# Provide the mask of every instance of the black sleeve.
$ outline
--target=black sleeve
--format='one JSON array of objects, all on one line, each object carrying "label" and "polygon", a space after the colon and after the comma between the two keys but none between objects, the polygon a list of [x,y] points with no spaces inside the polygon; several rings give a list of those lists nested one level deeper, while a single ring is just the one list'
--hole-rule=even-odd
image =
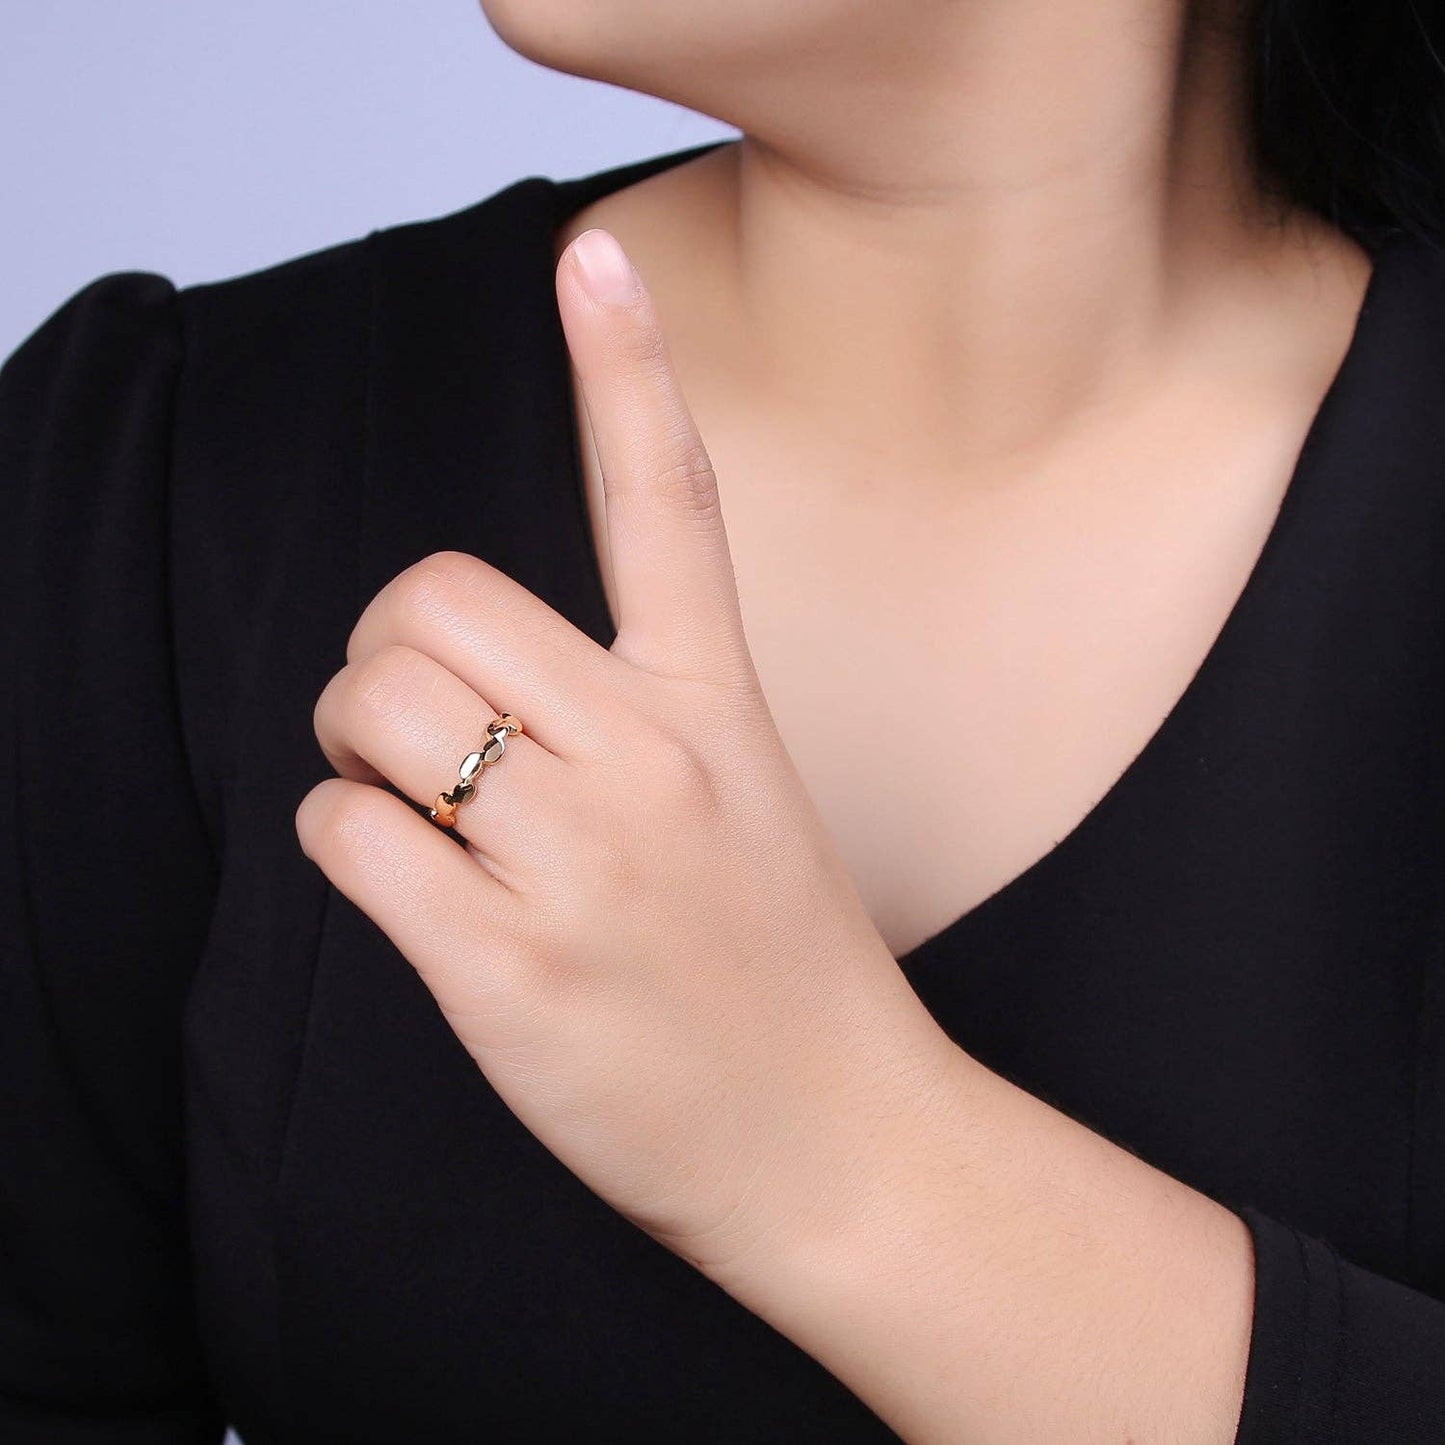
[{"label": "black sleeve", "polygon": [[1243,1408],[1235,1445],[1434,1445],[1445,1440],[1445,1302],[1342,1259],[1332,1247],[1252,1208],[1239,1208],[1254,1241],[1256,1281],[1254,1319]]},{"label": "black sleeve", "polygon": [[172,408],[183,359],[177,290],[164,276],[131,272],[101,277],[71,297],[0,367],[0,664],[0,1107],[0,1440],[35,1442],[201,1442],[223,1437],[220,1412],[206,1384],[189,1283],[182,1138],[181,1016],[187,983],[203,943],[215,887],[215,865],[185,755],[174,676],[168,591],[168,469]]}]

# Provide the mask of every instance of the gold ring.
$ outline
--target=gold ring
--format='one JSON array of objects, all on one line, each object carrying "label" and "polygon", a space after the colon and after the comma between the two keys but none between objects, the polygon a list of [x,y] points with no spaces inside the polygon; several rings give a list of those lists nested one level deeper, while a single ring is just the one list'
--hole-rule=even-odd
[{"label": "gold ring", "polygon": [[502,713],[486,725],[487,740],[480,749],[467,754],[459,764],[457,785],[450,791],[439,794],[429,813],[431,820],[445,828],[455,827],[457,807],[475,792],[476,781],[483,769],[496,763],[504,755],[507,736],[522,733],[523,727],[512,714]]}]

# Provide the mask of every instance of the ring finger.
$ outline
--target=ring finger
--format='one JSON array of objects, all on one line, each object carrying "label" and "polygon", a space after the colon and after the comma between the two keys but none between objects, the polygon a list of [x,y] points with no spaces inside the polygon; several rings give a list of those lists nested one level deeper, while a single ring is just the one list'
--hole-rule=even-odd
[{"label": "ring finger", "polygon": [[[326,756],[340,776],[363,782],[389,781],[408,797],[428,808],[457,785],[459,762],[486,742],[485,726],[499,711],[432,657],[395,644],[342,668],[329,682],[317,702],[314,717],[315,734]],[[455,811],[455,829],[486,865],[508,884],[542,864],[542,850],[562,794],[566,765],[524,732],[506,738],[504,757],[478,774],[473,792]]]}]

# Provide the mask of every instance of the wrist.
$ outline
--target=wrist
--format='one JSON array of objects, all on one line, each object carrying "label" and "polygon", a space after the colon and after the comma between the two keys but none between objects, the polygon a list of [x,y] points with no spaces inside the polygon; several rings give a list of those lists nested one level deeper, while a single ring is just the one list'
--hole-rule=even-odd
[{"label": "wrist", "polygon": [[853,1106],[826,1110],[810,1136],[786,1161],[787,1185],[772,1192],[735,1238],[734,1248],[714,1251],[700,1269],[735,1298],[785,1332],[800,1311],[810,1319],[826,1298],[844,1307],[850,1292],[867,1290],[869,1275],[882,1261],[908,1256],[910,1240],[919,1241],[946,1193],[941,1184],[956,1166],[970,1110],[991,1075],[950,1041],[928,1017],[928,1028],[892,1057],[886,1067],[876,1061],[868,1088],[847,1094]]},{"label": "wrist", "polygon": [[912,1096],[896,1095],[891,1125],[850,1136],[851,1167],[825,1174],[826,1185],[714,1280],[829,1369],[906,1439],[921,1442],[1021,1438],[1230,1440],[1238,1413],[1248,1352],[1253,1280],[1248,1234],[1238,1216],[1034,1098],[953,1047],[931,1075],[916,1074]]}]

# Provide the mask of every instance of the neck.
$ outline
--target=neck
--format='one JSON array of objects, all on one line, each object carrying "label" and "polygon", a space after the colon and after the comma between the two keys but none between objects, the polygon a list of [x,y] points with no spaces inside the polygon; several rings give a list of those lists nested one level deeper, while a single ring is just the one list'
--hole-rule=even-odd
[{"label": "neck", "polygon": [[1323,226],[1278,226],[1251,179],[1244,128],[1243,69],[1236,41],[1158,0],[1103,0],[1069,7],[1051,0],[1018,0],[1003,6],[953,6],[957,20],[922,28],[927,54],[898,54],[916,41],[907,26],[855,76],[840,75],[836,55],[791,73],[789,87],[752,77],[763,98],[786,96],[786,106],[735,105],[744,137],[661,179],[670,216],[691,215],[687,236],[662,255],[638,228],[638,258],[667,315],[669,293],[689,298],[676,308],[680,367],[707,365],[707,391],[742,394],[787,426],[828,438],[859,467],[873,461],[952,479],[975,466],[980,475],[1030,467],[1074,431],[1158,388],[1176,356],[1199,355],[1202,331],[1248,346],[1251,328],[1278,327],[1280,293],[1292,284],[1305,317],[1300,262]]}]

